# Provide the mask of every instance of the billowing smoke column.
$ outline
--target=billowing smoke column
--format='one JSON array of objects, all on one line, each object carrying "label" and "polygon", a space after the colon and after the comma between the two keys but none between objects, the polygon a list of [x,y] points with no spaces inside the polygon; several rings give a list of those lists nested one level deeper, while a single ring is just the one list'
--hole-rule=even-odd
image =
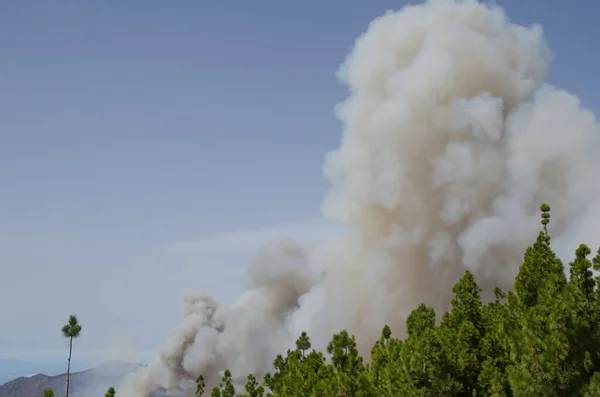
[{"label": "billowing smoke column", "polygon": [[237,377],[267,372],[275,355],[284,352],[304,329],[309,333],[316,348],[323,348],[334,332],[347,329],[356,335],[364,353],[387,323],[401,334],[406,316],[422,301],[434,306],[440,312],[447,309],[452,285],[470,268],[485,289],[497,285],[509,289],[520,264],[525,247],[533,241],[539,228],[539,204],[547,200],[553,207],[552,235],[559,254],[567,259],[578,242],[600,243],[600,185],[593,178],[600,166],[598,151],[599,128],[592,113],[580,109],[577,97],[543,84],[551,55],[539,26],[523,27],[509,23],[501,8],[468,1],[432,0],[423,5],[411,6],[376,19],[359,39],[338,75],[350,88],[350,97],[336,109],[344,128],[341,147],[326,157],[325,174],[333,186],[323,205],[324,217],[345,222],[350,232],[309,250],[284,239],[264,248],[249,268],[251,286],[232,307],[220,307],[209,297],[201,295],[187,298],[185,319],[163,345],[155,362],[120,388],[121,396],[141,397],[156,389],[167,389],[171,395],[192,395],[193,379],[201,372],[211,384],[226,367]]}]

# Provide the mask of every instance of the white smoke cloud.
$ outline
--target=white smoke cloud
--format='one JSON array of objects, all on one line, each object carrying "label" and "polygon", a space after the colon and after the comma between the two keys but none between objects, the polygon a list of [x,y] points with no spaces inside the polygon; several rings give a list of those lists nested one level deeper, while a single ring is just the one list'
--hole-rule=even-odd
[{"label": "white smoke cloud", "polygon": [[339,77],[350,89],[350,97],[336,108],[344,129],[341,147],[327,156],[324,171],[332,186],[323,204],[324,217],[346,223],[351,233],[327,240],[310,249],[286,240],[266,246],[249,268],[249,288],[232,307],[223,307],[204,295],[186,299],[186,315],[180,327],[167,339],[154,363],[120,388],[121,396],[141,397],[159,388],[191,396],[194,378],[201,372],[212,384],[226,367],[239,377],[267,372],[274,356],[291,346],[301,331],[307,330],[316,348],[323,348],[334,332],[346,329],[357,335],[360,347],[365,353],[386,323],[402,333],[406,316],[422,301],[441,311],[447,309],[452,285],[470,268],[485,289],[497,285],[509,289],[526,248],[539,231],[539,204],[545,200],[554,207],[551,231],[559,254],[567,259],[580,241],[600,242],[600,187],[593,178],[600,165],[598,154],[600,131],[593,114],[580,108],[579,98],[543,83],[552,56],[539,26],[524,27],[511,24],[499,7],[471,1],[435,0],[386,14],[371,23],[340,70]]}]

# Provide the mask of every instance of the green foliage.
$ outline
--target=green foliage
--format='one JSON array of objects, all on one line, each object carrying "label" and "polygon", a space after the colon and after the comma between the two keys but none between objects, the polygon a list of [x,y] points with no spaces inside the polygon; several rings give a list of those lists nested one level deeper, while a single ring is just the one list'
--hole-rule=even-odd
[{"label": "green foliage", "polygon": [[105,397],[115,397],[116,392],[114,387],[110,387],[105,394]]},{"label": "green foliage", "polygon": [[63,326],[62,331],[63,336],[68,339],[73,339],[79,337],[83,326],[79,322],[77,315],[70,315],[69,319],[67,324]]},{"label": "green foliage", "polygon": [[213,388],[211,395],[213,397],[235,397],[235,388],[233,384],[231,371],[225,370],[224,374],[218,387]]},{"label": "green foliage", "polygon": [[53,389],[44,389],[43,393],[43,397],[55,397],[55,393]]},{"label": "green foliage", "polygon": [[196,397],[202,397],[204,393],[205,387],[206,387],[203,375],[201,373],[196,380],[196,391],[195,393]]},{"label": "green foliage", "polygon": [[82,329],[82,325],[80,324],[76,315],[70,315],[69,319],[67,324],[63,326],[61,330],[64,337],[69,340],[69,351],[67,368],[66,379],[66,397],[69,397],[70,383],[70,365],[71,361],[73,344],[73,340],[79,337],[81,333]]},{"label": "green foliage", "polygon": [[[253,375],[248,376],[243,397],[438,397],[538,397],[600,397],[600,276],[595,276],[593,271],[600,272],[600,250],[590,259],[591,250],[583,244],[577,248],[573,262],[569,264],[568,279],[563,265],[552,250],[549,232],[550,207],[544,203],[540,208],[542,229],[533,245],[527,248],[512,290],[506,293],[496,288],[492,302],[484,303],[474,274],[467,270],[454,287],[450,308],[437,324],[435,310],[424,304],[419,305],[406,319],[406,339],[393,338],[391,328],[386,325],[372,348],[367,364],[359,354],[354,336],[344,330],[333,336],[326,349],[327,356],[311,348],[309,336],[304,332],[299,336],[294,349],[275,358],[272,373],[266,374],[262,383]],[[235,393],[230,371],[226,371],[219,386],[213,389],[212,397],[233,397]],[[199,376],[197,396],[201,396],[204,390],[204,380]]]},{"label": "green foliage", "polygon": [[246,394],[242,395],[245,397],[264,397],[264,387],[259,384],[257,380],[252,374],[248,375],[247,382],[245,386]]}]

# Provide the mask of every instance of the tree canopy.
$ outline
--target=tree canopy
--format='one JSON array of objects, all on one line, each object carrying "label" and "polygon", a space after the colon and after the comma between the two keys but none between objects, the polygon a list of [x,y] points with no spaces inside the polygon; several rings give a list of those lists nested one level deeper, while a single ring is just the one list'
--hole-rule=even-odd
[{"label": "tree canopy", "polygon": [[[481,290],[471,272],[467,271],[454,287],[450,310],[437,323],[434,309],[424,304],[417,307],[406,319],[406,339],[394,338],[390,327],[385,326],[367,361],[358,353],[355,337],[344,330],[332,337],[325,354],[311,349],[310,337],[304,332],[298,338],[295,349],[274,358],[272,371],[261,380],[249,374],[244,390],[236,390],[229,371],[224,372],[221,383],[209,393],[214,397],[400,397],[523,397],[544,396],[549,397],[600,396],[600,278],[592,271],[600,271],[600,250],[590,259],[591,249],[581,244],[567,270],[552,250],[549,231],[550,207],[544,203],[540,208],[542,215],[542,226],[536,240],[526,251],[511,292],[494,289],[495,300],[486,303],[482,301]],[[201,373],[197,383],[197,395],[207,394]]]}]

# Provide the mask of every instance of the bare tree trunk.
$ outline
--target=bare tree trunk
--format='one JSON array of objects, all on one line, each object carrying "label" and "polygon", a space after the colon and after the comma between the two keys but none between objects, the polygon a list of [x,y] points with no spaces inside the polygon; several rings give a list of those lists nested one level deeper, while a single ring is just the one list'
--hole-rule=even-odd
[{"label": "bare tree trunk", "polygon": [[66,397],[70,396],[69,395],[70,374],[70,366],[72,351],[72,339],[74,338],[70,338],[69,343],[69,348],[68,365],[66,377]]}]

